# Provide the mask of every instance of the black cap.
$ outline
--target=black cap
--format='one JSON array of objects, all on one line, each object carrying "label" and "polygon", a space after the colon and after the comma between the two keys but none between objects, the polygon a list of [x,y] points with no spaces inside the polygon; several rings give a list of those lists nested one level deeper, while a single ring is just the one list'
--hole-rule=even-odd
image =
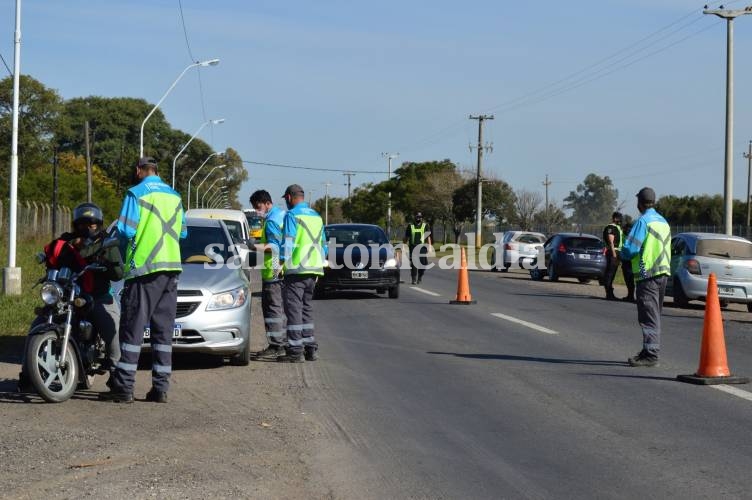
[{"label": "black cap", "polygon": [[415,219],[422,219],[423,217],[422,213],[420,212],[416,212],[415,215]]},{"label": "black cap", "polygon": [[612,219],[614,219],[620,221],[622,220],[622,214],[619,212],[617,211],[612,213]]},{"label": "black cap", "polygon": [[654,203],[656,200],[656,195],[653,189],[649,187],[644,187],[637,193],[637,197],[639,202],[648,203]]},{"label": "black cap", "polygon": [[287,187],[283,195],[284,198],[288,195],[294,196],[295,195],[304,195],[304,191],[302,187],[300,185],[296,184],[292,184]]},{"label": "black cap", "polygon": [[146,157],[141,157],[138,161],[137,165],[139,168],[143,168],[149,166],[155,168],[157,168],[157,164],[156,160],[152,157],[144,156]]}]

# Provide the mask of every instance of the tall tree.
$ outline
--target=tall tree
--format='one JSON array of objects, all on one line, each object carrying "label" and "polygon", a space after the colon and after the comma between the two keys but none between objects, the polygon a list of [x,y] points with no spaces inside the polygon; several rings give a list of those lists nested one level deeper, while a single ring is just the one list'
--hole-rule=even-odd
[{"label": "tall tree", "polygon": [[595,224],[608,222],[617,204],[618,196],[618,191],[613,185],[612,181],[608,176],[602,177],[592,173],[587,175],[583,183],[577,186],[576,191],[572,191],[564,200],[566,208],[573,210],[572,221],[581,224]]},{"label": "tall tree", "polygon": [[543,200],[542,195],[538,192],[529,191],[524,189],[516,191],[516,203],[515,201],[516,215],[515,219],[517,225],[523,230],[528,230],[532,229],[534,222],[534,217],[540,206]]}]

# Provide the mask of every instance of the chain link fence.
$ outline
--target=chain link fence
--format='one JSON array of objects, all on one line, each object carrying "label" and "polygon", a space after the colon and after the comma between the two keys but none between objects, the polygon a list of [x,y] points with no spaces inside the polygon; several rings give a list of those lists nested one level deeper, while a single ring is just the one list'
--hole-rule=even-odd
[{"label": "chain link fence", "polygon": [[[17,203],[17,238],[47,237],[51,239],[63,232],[70,230],[72,221],[72,212],[69,207],[58,205],[57,210],[53,210],[53,206],[48,203],[26,201]],[[8,200],[0,200],[0,230],[4,235],[8,230],[8,212],[9,204]]]}]

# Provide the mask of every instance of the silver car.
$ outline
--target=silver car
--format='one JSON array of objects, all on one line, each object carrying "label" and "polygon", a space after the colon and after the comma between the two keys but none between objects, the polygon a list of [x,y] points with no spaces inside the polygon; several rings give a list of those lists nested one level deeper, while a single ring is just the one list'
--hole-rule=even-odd
[{"label": "silver car", "polygon": [[500,252],[497,258],[495,247],[492,249],[493,254],[490,260],[494,271],[499,271],[506,272],[510,267],[515,266],[522,268],[524,264],[528,263],[527,268],[537,258],[539,250],[543,247],[546,237],[541,233],[526,231],[505,231],[502,236]]},{"label": "silver car", "polygon": [[673,296],[674,304],[680,307],[686,306],[690,300],[704,300],[707,294],[708,278],[711,272],[716,274],[719,298],[722,306],[732,303],[746,303],[748,311],[752,312],[752,242],[740,237],[710,233],[688,233],[675,234],[671,243],[671,276],[667,285],[667,295]]},{"label": "silver car", "polygon": [[[183,270],[179,277],[176,318],[173,334],[173,351],[201,353],[230,357],[231,364],[248,365],[250,356],[251,308],[250,282],[247,275],[239,265],[240,260],[233,250],[233,240],[225,224],[219,219],[187,218],[188,237],[180,242],[182,266]],[[150,332],[148,326],[144,333],[143,350],[150,350]]]}]

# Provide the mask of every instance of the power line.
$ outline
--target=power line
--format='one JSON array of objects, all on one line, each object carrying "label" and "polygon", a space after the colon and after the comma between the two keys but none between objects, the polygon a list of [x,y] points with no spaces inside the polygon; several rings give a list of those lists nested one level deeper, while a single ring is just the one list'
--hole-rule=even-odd
[{"label": "power line", "polygon": [[[197,60],[193,55],[186,26],[184,13],[182,6],[182,0],[178,0],[179,11],[182,28],[186,45],[190,60],[193,62]],[[207,117],[203,87],[201,76],[201,67],[197,67],[197,74],[202,114],[204,122],[208,121]],[[214,143],[214,127],[210,125],[211,141],[212,147]]]},{"label": "power line", "polygon": [[12,76],[13,74],[12,70],[9,67],[6,61],[0,52],[0,60],[2,60],[2,62],[9,74],[10,75]]},{"label": "power line", "polygon": [[190,44],[186,27],[184,16],[182,5],[182,1],[178,0],[180,17],[181,22],[183,30],[185,40],[190,59],[192,61],[196,61],[195,57],[193,56]]},{"label": "power line", "polygon": [[275,167],[296,169],[313,171],[334,172],[346,172],[354,174],[384,174],[388,172],[384,171],[374,171],[343,169],[333,169],[309,167],[264,162],[249,161],[248,160],[242,160],[242,163],[249,164]]}]

